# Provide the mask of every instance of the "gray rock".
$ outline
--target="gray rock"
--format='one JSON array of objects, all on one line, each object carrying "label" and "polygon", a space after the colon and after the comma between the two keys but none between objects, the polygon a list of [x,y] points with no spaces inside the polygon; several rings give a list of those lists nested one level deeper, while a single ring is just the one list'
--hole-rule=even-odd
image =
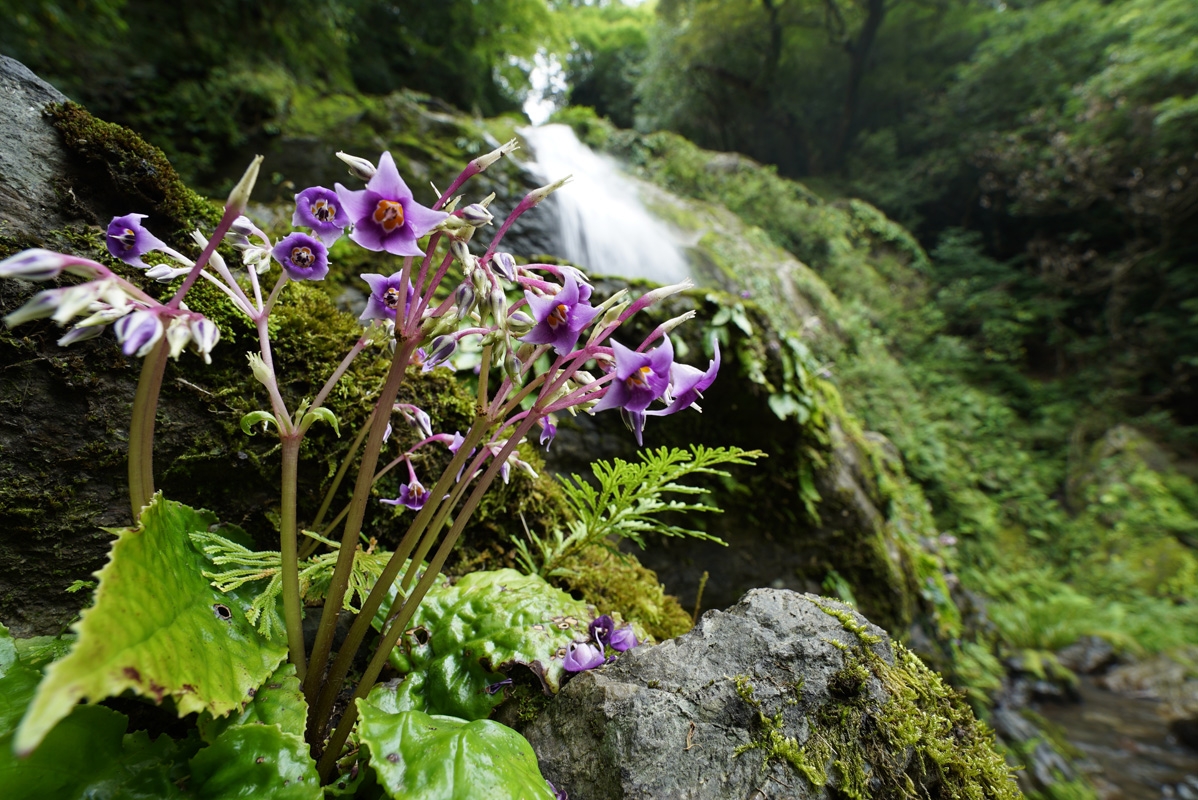
[{"label": "gray rock", "polygon": [[606,667],[576,676],[524,732],[536,751],[545,776],[574,800],[606,800],[610,798],[699,798],[903,796],[911,785],[918,796],[953,796],[967,786],[985,796],[1018,796],[1004,762],[992,749],[990,737],[955,694],[901,645],[892,644],[882,630],[837,601],[783,590],[754,589],[729,610],[707,612],[693,631],[659,646],[634,648]]},{"label": "gray rock", "polygon": [[0,142],[5,143],[0,149],[0,235],[14,235],[47,230],[60,224],[56,178],[63,174],[67,158],[58,134],[41,113],[46,104],[66,101],[66,97],[15,60],[0,54]]}]

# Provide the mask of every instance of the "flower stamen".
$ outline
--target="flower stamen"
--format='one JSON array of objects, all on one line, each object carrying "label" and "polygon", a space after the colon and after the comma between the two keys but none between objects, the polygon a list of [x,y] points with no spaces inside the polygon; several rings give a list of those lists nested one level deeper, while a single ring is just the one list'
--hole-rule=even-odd
[{"label": "flower stamen", "polygon": [[378,203],[373,214],[373,220],[381,226],[388,233],[403,225],[404,221],[404,210],[402,205],[396,201],[381,199]]},{"label": "flower stamen", "polygon": [[336,216],[337,208],[326,199],[321,198],[315,201],[310,207],[310,211],[313,217],[322,222],[332,222]]},{"label": "flower stamen", "polygon": [[315,261],[315,257],[311,249],[307,247],[296,247],[291,250],[291,260],[295,266],[305,269],[311,266]]},{"label": "flower stamen", "polygon": [[397,287],[389,287],[382,294],[382,301],[389,309],[398,309],[401,299],[401,293]]},{"label": "flower stamen", "polygon": [[545,320],[548,325],[555,330],[559,327],[566,324],[568,320],[568,309],[567,305],[558,303]]}]

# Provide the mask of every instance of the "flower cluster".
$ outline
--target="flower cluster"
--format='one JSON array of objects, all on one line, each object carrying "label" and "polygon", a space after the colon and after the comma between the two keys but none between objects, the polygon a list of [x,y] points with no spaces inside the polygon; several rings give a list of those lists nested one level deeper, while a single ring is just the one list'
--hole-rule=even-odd
[{"label": "flower cluster", "polygon": [[[568,645],[563,665],[567,672],[579,672],[589,670],[610,662],[616,658],[616,653],[621,653],[638,646],[639,642],[631,626],[616,628],[612,616],[602,615],[590,623],[588,631],[590,637],[584,642],[572,642]],[[607,648],[615,652],[611,655],[606,655]]]}]

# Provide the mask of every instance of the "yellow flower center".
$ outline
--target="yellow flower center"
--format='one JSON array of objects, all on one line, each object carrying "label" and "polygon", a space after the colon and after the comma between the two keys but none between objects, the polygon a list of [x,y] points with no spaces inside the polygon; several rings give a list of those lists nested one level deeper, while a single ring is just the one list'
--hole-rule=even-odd
[{"label": "yellow flower center", "polygon": [[564,304],[558,304],[546,319],[551,328],[555,329],[560,326],[566,324],[568,313],[568,307]]},{"label": "yellow flower center", "polygon": [[372,219],[377,223],[388,233],[403,225],[404,221],[404,211],[402,206],[398,201],[384,200],[379,200]]},{"label": "yellow flower center", "polygon": [[318,199],[311,205],[310,210],[313,217],[322,222],[331,222],[335,217],[338,209],[326,199]]},{"label": "yellow flower center", "polygon": [[651,371],[650,367],[646,365],[635,371],[625,380],[625,384],[629,389],[640,388],[647,386],[647,376]]},{"label": "yellow flower center", "polygon": [[401,298],[401,294],[398,288],[394,287],[390,287],[382,293],[382,301],[388,308],[397,309],[400,303]]},{"label": "yellow flower center", "polygon": [[315,256],[310,248],[302,246],[293,248],[291,252],[291,261],[297,267],[302,268],[306,268],[311,266],[315,260]]}]

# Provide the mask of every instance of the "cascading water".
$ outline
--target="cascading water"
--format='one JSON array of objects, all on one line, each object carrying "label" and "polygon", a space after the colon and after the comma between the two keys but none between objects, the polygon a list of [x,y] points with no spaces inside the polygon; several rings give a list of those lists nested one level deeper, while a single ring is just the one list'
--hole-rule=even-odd
[{"label": "cascading water", "polygon": [[618,165],[611,159],[600,156],[580,142],[568,126],[554,124],[522,129],[518,131],[537,160],[529,167],[548,183],[572,173],[574,179],[551,196],[559,221],[559,255],[575,263],[590,273],[644,279],[666,284],[678,282],[690,274],[676,236],[667,225],[650,214],[641,202],[637,187],[620,173]]}]

